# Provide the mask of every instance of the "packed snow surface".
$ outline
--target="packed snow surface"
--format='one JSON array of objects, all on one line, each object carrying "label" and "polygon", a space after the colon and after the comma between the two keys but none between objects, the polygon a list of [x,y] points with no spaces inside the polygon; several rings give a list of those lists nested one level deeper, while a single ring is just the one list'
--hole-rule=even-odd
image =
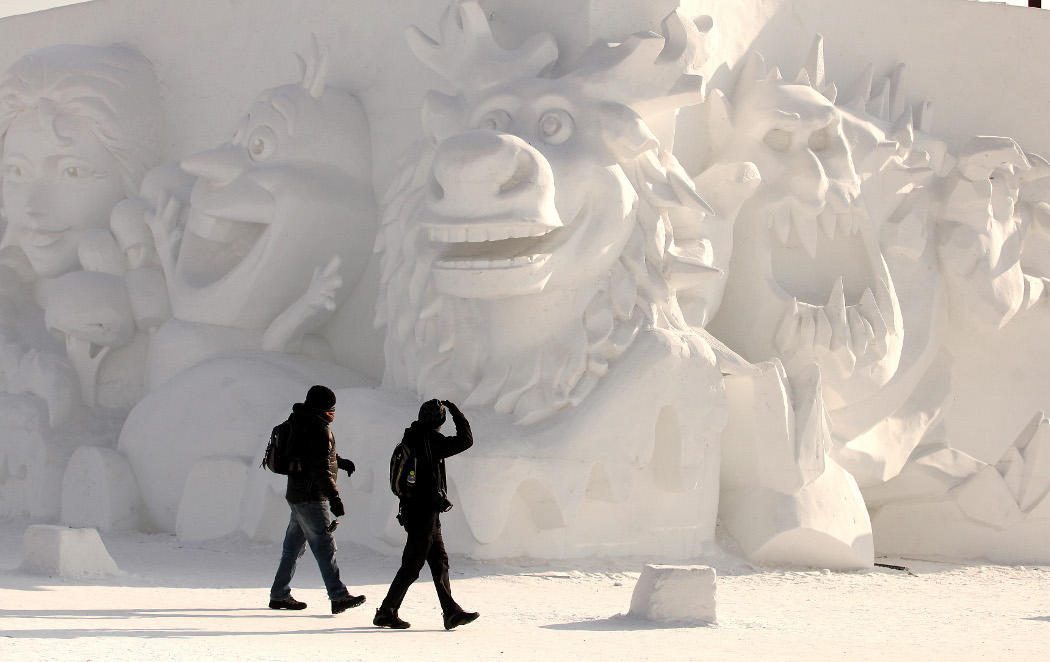
[{"label": "packed snow surface", "polygon": [[481,611],[479,621],[449,633],[442,629],[439,608],[426,569],[399,612],[413,627],[400,632],[372,628],[371,619],[398,562],[346,544],[338,552],[343,577],[352,591],[367,595],[365,606],[332,617],[315,563],[307,553],[293,582],[294,596],[310,604],[304,612],[279,612],[266,609],[268,589],[279,555],[279,546],[230,539],[210,546],[184,546],[172,536],[103,532],[104,543],[126,575],[105,580],[74,580],[31,576],[18,572],[24,523],[0,523],[0,657],[11,660],[186,659],[290,660],[298,659],[385,660],[601,659],[660,660],[945,659],[1045,660],[1050,640],[1050,566],[987,566],[895,559],[879,560],[906,564],[916,576],[888,569],[854,573],[777,570],[758,572],[726,556],[701,559],[718,570],[718,626],[692,627],[646,622],[624,616],[644,560],[530,564],[526,561],[481,563],[453,557],[453,593],[464,607]]}]

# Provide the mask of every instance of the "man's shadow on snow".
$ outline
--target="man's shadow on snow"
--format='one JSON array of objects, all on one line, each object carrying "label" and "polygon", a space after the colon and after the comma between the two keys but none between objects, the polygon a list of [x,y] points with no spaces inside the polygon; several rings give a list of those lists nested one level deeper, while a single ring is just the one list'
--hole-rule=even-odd
[{"label": "man's shadow on snow", "polygon": [[605,618],[546,625],[540,627],[544,629],[557,630],[600,631],[655,630],[717,627],[717,624],[664,621],[652,621],[623,614],[619,614],[614,616]]}]

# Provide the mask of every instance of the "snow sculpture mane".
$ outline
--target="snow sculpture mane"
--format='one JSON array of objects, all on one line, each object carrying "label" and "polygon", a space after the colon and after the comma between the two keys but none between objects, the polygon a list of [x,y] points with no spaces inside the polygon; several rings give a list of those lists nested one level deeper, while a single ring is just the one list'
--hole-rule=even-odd
[{"label": "snow sculpture mane", "polygon": [[718,277],[701,240],[675,241],[676,225],[699,223],[710,210],[678,163],[646,125],[647,118],[701,101],[703,80],[692,74],[701,38],[695,25],[674,12],[663,23],[664,35],[636,34],[617,44],[596,44],[572,71],[557,77],[549,75],[559,52],[550,34],[536,35],[514,51],[496,45],[483,11],[474,1],[452,4],[441,22],[439,43],[412,27],[406,36],[415,55],[454,86],[456,97],[430,91],[424,103],[423,125],[429,141],[388,194],[375,249],[382,253],[382,288],[376,323],[386,326],[384,384],[459,399],[468,406],[487,406],[525,426],[581,402],[645,326],[660,330],[695,350],[699,339],[683,318],[675,290]]}]

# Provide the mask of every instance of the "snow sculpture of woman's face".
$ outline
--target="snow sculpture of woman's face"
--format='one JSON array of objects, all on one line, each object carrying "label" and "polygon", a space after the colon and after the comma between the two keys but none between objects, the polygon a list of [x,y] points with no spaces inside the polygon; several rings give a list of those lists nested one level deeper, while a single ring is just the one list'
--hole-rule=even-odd
[{"label": "snow sculpture of woman's face", "polygon": [[118,46],[103,47],[62,44],[34,51],[21,58],[0,76],[0,131],[3,135],[2,153],[3,211],[9,223],[0,245],[21,247],[37,276],[50,279],[81,268],[78,249],[87,231],[108,227],[110,212],[117,202],[136,191],[144,172],[156,162],[161,138],[159,85],[150,62],[135,50]]},{"label": "snow sculpture of woman's face", "polygon": [[10,243],[21,247],[36,273],[42,277],[55,277],[79,268],[78,245],[86,229],[108,227],[110,209],[125,196],[117,161],[83,120],[62,117],[52,125],[38,113],[22,115],[12,123],[6,134],[3,151],[3,208],[9,223]]}]

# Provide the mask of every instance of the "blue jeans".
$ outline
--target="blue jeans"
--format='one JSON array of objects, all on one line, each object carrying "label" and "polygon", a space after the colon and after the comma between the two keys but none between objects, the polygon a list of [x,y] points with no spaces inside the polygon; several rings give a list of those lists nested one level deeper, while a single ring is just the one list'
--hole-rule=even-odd
[{"label": "blue jeans", "polygon": [[309,501],[300,503],[289,503],[291,514],[283,545],[281,560],[270,593],[270,600],[286,600],[291,594],[290,585],[295,572],[297,561],[304,554],[307,542],[317,562],[330,600],[345,599],[349,594],[346,587],[341,581],[336,558],[336,544],[328,528],[332,520],[327,501]]}]

